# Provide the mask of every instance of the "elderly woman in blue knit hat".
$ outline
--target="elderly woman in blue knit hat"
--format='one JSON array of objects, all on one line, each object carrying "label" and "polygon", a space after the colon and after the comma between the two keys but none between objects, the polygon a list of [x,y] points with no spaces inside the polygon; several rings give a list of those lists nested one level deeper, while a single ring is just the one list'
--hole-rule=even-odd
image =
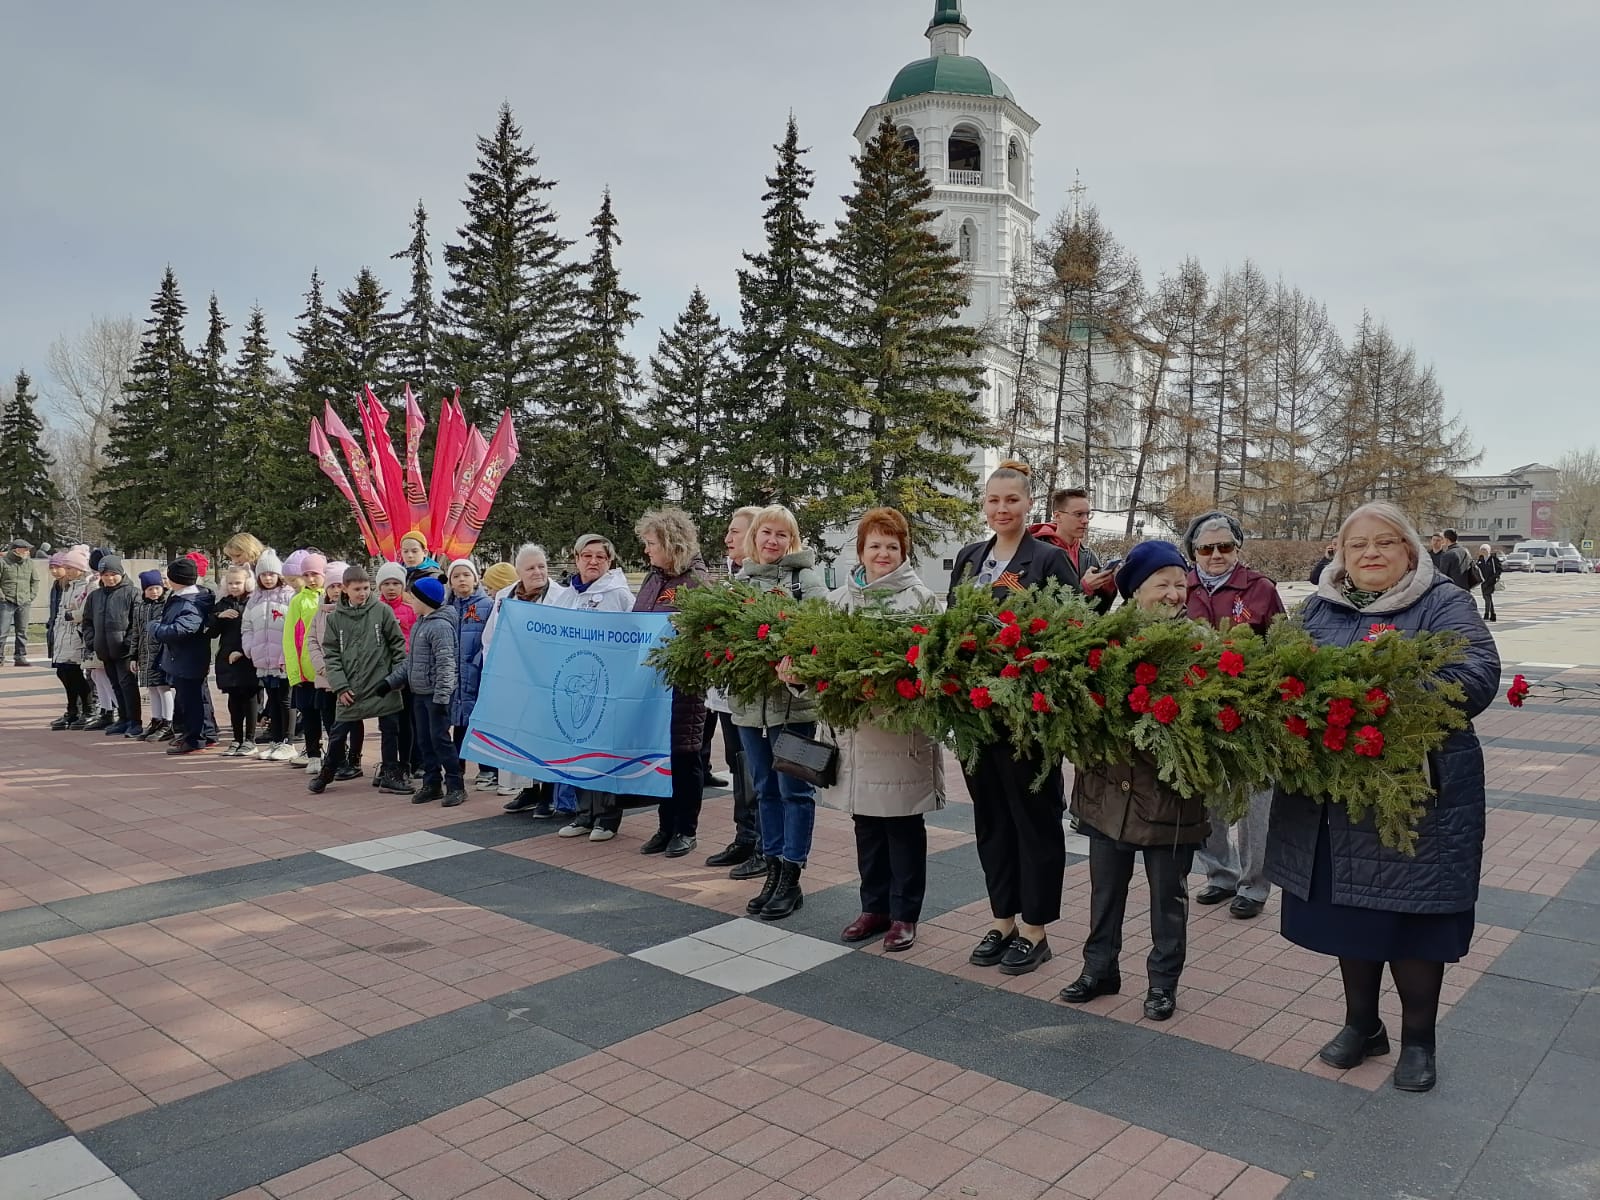
[{"label": "elderly woman in blue knit hat", "polygon": [[[1059,993],[1065,1002],[1079,1004],[1120,992],[1122,931],[1135,856],[1142,855],[1150,893],[1151,950],[1147,959],[1148,988],[1142,1011],[1147,1019],[1164,1022],[1175,1012],[1177,984],[1186,959],[1187,879],[1197,850],[1210,833],[1203,799],[1185,798],[1160,781],[1155,761],[1147,753],[1135,751],[1129,761],[1076,770],[1070,808],[1090,842],[1090,931],[1083,950],[1084,968],[1079,978]],[[1186,617],[1188,565],[1178,547],[1167,541],[1146,541],[1132,548],[1115,579],[1122,598],[1147,612],[1175,619]]]},{"label": "elderly woman in blue knit hat", "polygon": [[[1218,510],[1195,517],[1184,534],[1183,549],[1195,565],[1188,578],[1187,614],[1224,630],[1243,623],[1259,634],[1264,634],[1274,619],[1287,611],[1274,581],[1243,563],[1244,530],[1236,518]],[[1265,876],[1266,839],[1273,793],[1270,787],[1251,796],[1246,818],[1233,827],[1213,819],[1211,835],[1197,855],[1198,865],[1207,875],[1207,884],[1194,896],[1197,903],[1210,906],[1228,899],[1230,915],[1244,920],[1260,915],[1271,891]]]}]

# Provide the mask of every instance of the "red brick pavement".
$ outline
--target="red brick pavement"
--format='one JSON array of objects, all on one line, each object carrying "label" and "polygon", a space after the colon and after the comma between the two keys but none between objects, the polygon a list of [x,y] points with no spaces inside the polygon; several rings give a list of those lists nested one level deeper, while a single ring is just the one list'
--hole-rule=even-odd
[{"label": "red brick pavement", "polygon": [[1271,1200],[1288,1185],[1285,1178],[1192,1144],[746,998],[739,997],[248,1190],[233,1200],[528,1200],[899,1200],[977,1195],[1019,1200]]}]

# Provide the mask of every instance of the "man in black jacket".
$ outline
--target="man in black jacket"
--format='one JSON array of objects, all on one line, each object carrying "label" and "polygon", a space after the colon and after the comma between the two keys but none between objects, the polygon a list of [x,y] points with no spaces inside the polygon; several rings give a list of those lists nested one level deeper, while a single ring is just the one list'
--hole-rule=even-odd
[{"label": "man in black jacket", "polygon": [[1470,553],[1457,544],[1458,536],[1454,529],[1444,529],[1437,536],[1442,543],[1435,561],[1439,571],[1460,587],[1470,591],[1476,583],[1472,578],[1474,567]]}]

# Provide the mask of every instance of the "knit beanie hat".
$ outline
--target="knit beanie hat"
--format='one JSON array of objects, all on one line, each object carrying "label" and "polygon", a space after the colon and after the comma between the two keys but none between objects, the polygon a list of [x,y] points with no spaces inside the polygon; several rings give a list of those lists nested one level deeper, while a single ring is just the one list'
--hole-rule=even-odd
[{"label": "knit beanie hat", "polygon": [[485,570],[482,577],[486,589],[492,594],[496,593],[516,583],[518,578],[516,570],[510,563],[496,562]]},{"label": "knit beanie hat", "polygon": [[94,548],[89,552],[88,559],[88,568],[92,571],[98,571],[100,562],[106,552],[100,548]]},{"label": "knit beanie hat", "polygon": [[61,553],[61,566],[85,572],[90,571],[90,554],[88,546],[79,544]]},{"label": "knit beanie hat", "polygon": [[181,587],[193,586],[198,582],[199,574],[197,564],[190,558],[186,556],[175,560],[169,564],[166,572],[168,580]]},{"label": "knit beanie hat", "polygon": [[303,575],[314,574],[326,574],[328,563],[325,555],[316,552],[306,551],[304,555],[299,574]]},{"label": "knit beanie hat", "polygon": [[280,577],[284,574],[284,566],[276,551],[268,547],[262,553],[256,562],[255,571],[257,578],[264,573],[271,573]]},{"label": "knit beanie hat", "polygon": [[1236,545],[1242,547],[1245,537],[1242,525],[1231,515],[1218,511],[1212,511],[1196,517],[1188,526],[1182,540],[1183,552],[1192,558],[1197,544],[1203,544],[1208,531],[1215,528],[1218,533],[1226,532]]},{"label": "knit beanie hat", "polygon": [[408,589],[418,597],[431,609],[437,609],[443,605],[446,593],[445,584],[434,575],[421,575],[411,581]]},{"label": "knit beanie hat", "polygon": [[140,573],[139,582],[142,589],[151,587],[164,585],[162,573],[159,569],[151,569]]},{"label": "knit beanie hat", "polygon": [[463,567],[469,570],[475,579],[480,579],[481,575],[475,563],[466,558],[458,558],[450,562],[446,574],[446,580],[453,574],[458,567]]},{"label": "knit beanie hat", "polygon": [[201,550],[192,550],[184,556],[195,563],[199,576],[203,577],[210,574],[210,565],[208,557]]},{"label": "knit beanie hat", "polygon": [[59,568],[65,566],[65,551],[59,551],[51,554],[48,559],[47,566],[51,568]]},{"label": "knit beanie hat", "polygon": [[376,584],[380,585],[391,580],[404,584],[406,577],[406,568],[398,562],[386,561],[378,569],[376,576]]},{"label": "knit beanie hat", "polygon": [[[340,559],[326,564],[323,572],[325,586],[334,585],[342,585],[345,572],[350,565]],[[316,567],[308,566],[308,570],[314,571]]]},{"label": "knit beanie hat", "polygon": [[285,575],[298,577],[304,574],[307,551],[303,550],[297,550],[292,552],[283,564],[283,571]]},{"label": "knit beanie hat", "polygon": [[123,560],[120,556],[114,553],[105,553],[101,558],[98,568],[101,574],[112,573],[125,576],[125,570]]},{"label": "knit beanie hat", "polygon": [[400,540],[402,542],[409,540],[415,540],[422,548],[426,553],[429,549],[427,536],[420,530],[413,528],[403,535]]},{"label": "knit beanie hat", "polygon": [[1175,544],[1161,540],[1150,540],[1138,544],[1130,550],[1117,574],[1116,580],[1119,592],[1124,599],[1129,599],[1150,576],[1161,569],[1172,566],[1187,570],[1189,565]]}]

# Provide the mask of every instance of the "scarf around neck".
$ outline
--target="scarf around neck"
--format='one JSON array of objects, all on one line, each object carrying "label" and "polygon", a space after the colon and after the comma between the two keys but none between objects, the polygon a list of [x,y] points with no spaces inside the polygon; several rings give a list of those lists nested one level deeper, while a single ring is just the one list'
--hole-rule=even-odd
[{"label": "scarf around neck", "polygon": [[1197,564],[1196,569],[1197,578],[1209,593],[1214,593],[1230,580],[1237,568],[1237,564],[1222,575],[1213,575],[1209,574]]}]

